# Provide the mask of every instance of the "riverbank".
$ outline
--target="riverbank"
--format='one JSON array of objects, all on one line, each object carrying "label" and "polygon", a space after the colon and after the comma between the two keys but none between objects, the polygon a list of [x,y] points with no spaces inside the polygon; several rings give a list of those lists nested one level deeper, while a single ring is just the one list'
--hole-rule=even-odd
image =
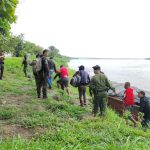
[{"label": "riverbank", "polygon": [[37,149],[48,150],[62,150],[60,149],[69,150],[76,150],[80,149],[85,150],[89,149],[110,150],[130,150],[128,149],[137,150],[137,149],[144,150],[148,150],[150,146],[149,144],[150,138],[150,131],[145,132],[140,126],[135,129],[132,124],[130,126],[126,126],[124,119],[118,116],[115,112],[108,108],[108,115],[104,118],[98,117],[94,118],[91,113],[92,109],[92,106],[90,102],[87,106],[82,108],[79,106],[79,102],[77,92],[75,88],[70,87],[71,91],[71,95],[69,98],[64,91],[57,89],[56,82],[53,83],[53,90],[48,90],[48,100],[37,99],[36,94],[35,81],[29,81],[29,79],[24,77],[20,63],[22,59],[18,58],[11,59],[6,59],[5,68],[4,80],[0,81],[0,141],[0,150],[7,150],[11,149],[20,150],[33,150]]}]

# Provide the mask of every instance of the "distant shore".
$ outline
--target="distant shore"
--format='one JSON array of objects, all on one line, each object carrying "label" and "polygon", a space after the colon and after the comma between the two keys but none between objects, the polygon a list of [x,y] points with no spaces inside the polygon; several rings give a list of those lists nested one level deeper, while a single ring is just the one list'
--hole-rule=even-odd
[{"label": "distant shore", "polygon": [[150,58],[98,58],[84,57],[70,57],[70,59],[83,59],[96,60],[150,60]]}]

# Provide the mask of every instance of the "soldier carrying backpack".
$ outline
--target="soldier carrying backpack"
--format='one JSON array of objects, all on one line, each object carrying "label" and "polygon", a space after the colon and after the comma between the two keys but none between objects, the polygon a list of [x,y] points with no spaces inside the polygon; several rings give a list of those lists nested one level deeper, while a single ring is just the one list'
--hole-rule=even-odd
[{"label": "soldier carrying backpack", "polygon": [[37,89],[37,94],[38,98],[41,98],[41,90],[42,88],[43,95],[43,99],[47,99],[47,79],[49,76],[49,70],[47,56],[48,58],[48,50],[44,50],[43,53],[42,57],[41,55],[37,55],[37,57],[36,55],[37,59],[33,61],[31,65],[32,65],[33,73],[35,76],[36,83]]},{"label": "soldier carrying backpack", "polygon": [[71,83],[72,86],[73,84],[72,85],[73,81],[75,86],[76,85],[78,88],[79,98],[80,102],[80,106],[83,107],[85,104],[86,106],[86,88],[88,84],[89,86],[90,80],[89,74],[85,71],[85,68],[82,64],[79,68],[79,71],[76,72],[73,77]]},{"label": "soldier carrying backpack", "polygon": [[32,66],[32,68],[33,74],[35,78],[36,85],[37,87],[37,76],[38,72],[42,69],[42,65],[41,61],[42,63],[41,58],[41,54],[37,54],[36,57],[36,59],[31,62],[30,66]]}]

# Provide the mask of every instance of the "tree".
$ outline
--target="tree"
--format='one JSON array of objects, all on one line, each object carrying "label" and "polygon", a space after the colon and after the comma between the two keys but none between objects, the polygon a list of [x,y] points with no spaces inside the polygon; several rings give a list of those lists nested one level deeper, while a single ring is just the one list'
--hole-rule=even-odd
[{"label": "tree", "polygon": [[51,46],[48,48],[50,52],[50,55],[51,57],[60,56],[60,53],[58,49],[54,46]]},{"label": "tree", "polygon": [[5,48],[4,46],[5,52],[10,52],[15,56],[19,57],[21,52],[22,50],[23,52],[24,46],[24,36],[25,35],[21,34],[17,36],[12,35],[8,38],[5,44]]},{"label": "tree", "polygon": [[10,34],[11,24],[15,22],[16,21],[16,17],[15,12],[18,2],[18,0],[0,0],[0,48],[1,50],[5,50],[5,52],[7,48],[7,51],[11,51],[12,49],[7,45],[9,45],[8,42],[9,44],[9,39],[8,39]]},{"label": "tree", "polygon": [[[25,41],[24,44],[24,50],[22,51],[25,55],[25,53],[35,54],[36,56],[37,53],[41,53],[43,49],[43,48],[31,42],[27,41]],[[23,55],[23,54],[22,53],[22,55]]]},{"label": "tree", "polygon": [[12,52],[14,56],[19,57],[19,56],[23,56],[28,53],[32,54],[36,54],[42,51],[43,48],[31,42],[27,41],[24,40],[24,36],[25,35],[21,34],[17,36],[12,35],[8,43],[7,44],[8,48],[7,51],[10,50],[11,47],[11,52]]},{"label": "tree", "polygon": [[15,22],[16,21],[16,17],[15,12],[18,2],[18,0],[0,0],[0,33],[5,36],[9,35],[9,34],[11,28],[11,24]]}]

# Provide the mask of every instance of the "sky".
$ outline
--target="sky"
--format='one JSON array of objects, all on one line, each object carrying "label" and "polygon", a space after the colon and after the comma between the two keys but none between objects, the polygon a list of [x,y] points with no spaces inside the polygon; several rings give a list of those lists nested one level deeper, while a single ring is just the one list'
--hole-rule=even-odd
[{"label": "sky", "polygon": [[17,34],[24,33],[25,39],[35,43],[46,48],[52,45],[59,49],[61,54],[74,57],[85,57],[112,58],[116,57],[127,58],[137,58],[150,57],[150,0],[41,0],[20,0],[16,13],[18,17],[17,23],[12,25],[12,33]]}]

